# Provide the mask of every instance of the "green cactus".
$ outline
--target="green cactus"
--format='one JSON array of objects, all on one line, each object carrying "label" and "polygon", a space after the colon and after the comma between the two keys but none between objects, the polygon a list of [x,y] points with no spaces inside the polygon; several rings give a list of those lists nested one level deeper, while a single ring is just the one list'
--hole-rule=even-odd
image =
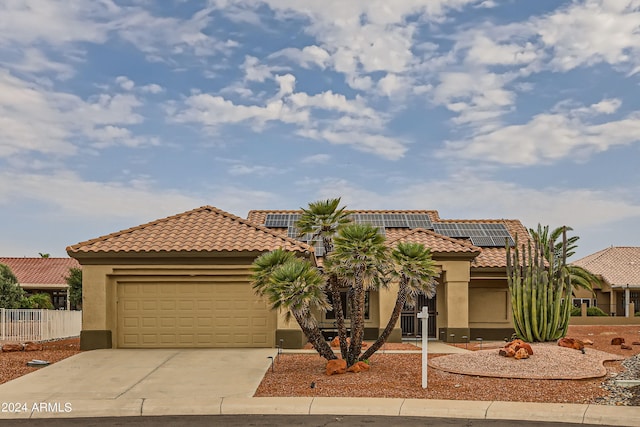
[{"label": "green cactus", "polygon": [[518,337],[529,342],[539,342],[556,340],[566,335],[570,316],[571,297],[572,287],[566,264],[566,229],[563,233],[563,244],[562,259],[558,263],[554,258],[554,251],[551,249],[551,259],[545,260],[545,252],[536,239],[532,246],[531,240],[519,250],[517,238],[513,251],[507,243],[507,276],[511,297],[514,328]]}]

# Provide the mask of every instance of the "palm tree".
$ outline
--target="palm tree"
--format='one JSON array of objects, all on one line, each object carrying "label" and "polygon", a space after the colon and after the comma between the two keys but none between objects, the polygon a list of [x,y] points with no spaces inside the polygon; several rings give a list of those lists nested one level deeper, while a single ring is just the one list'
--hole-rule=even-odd
[{"label": "palm tree", "polygon": [[320,272],[308,262],[297,258],[293,253],[278,249],[261,255],[253,263],[252,285],[258,295],[266,296],[271,305],[272,309],[284,309],[287,321],[293,316],[309,341],[320,355],[328,360],[337,358],[331,348],[326,342],[312,313],[313,308],[325,311],[330,307],[323,289],[324,279]]},{"label": "palm tree", "polygon": [[431,298],[435,295],[436,285],[433,278],[438,274],[429,249],[418,243],[404,242],[399,242],[391,254],[394,265],[394,274],[399,280],[399,289],[392,314],[384,330],[373,345],[361,356],[360,360],[368,359],[372,355],[384,344],[398,322],[405,303],[411,306],[415,305],[417,295],[422,293]]},{"label": "palm tree", "polygon": [[[302,214],[300,218],[296,223],[300,237],[308,234],[311,235],[311,240],[321,240],[324,248],[324,258],[333,250],[333,237],[340,227],[350,222],[348,215],[345,211],[345,207],[339,207],[341,199],[335,198],[313,202],[309,203],[308,208],[302,208]],[[342,357],[346,359],[348,350],[346,336],[346,330],[345,317],[342,308],[339,280],[335,274],[328,274],[327,279],[326,286],[331,296],[332,306],[335,317],[336,329],[337,329]]]},{"label": "palm tree", "polygon": [[365,294],[367,290],[379,287],[383,280],[389,264],[387,249],[384,243],[385,239],[378,231],[377,227],[367,224],[348,224],[339,229],[337,234],[333,241],[334,249],[327,259],[327,269],[350,286],[348,296],[351,318],[351,341],[347,354],[347,365],[351,366],[359,360],[364,336],[364,322]]},{"label": "palm tree", "polygon": [[[540,247],[544,248],[544,256],[547,262],[551,262],[552,256],[554,261],[551,267],[557,271],[562,260],[563,243],[562,238],[563,230],[570,231],[574,230],[570,227],[558,227],[549,232],[549,225],[542,227],[539,223],[536,229],[529,229],[530,234]],[[567,264],[566,268],[569,274],[570,280],[573,287],[585,289],[593,293],[593,286],[600,282],[599,278],[583,268],[578,266]],[[566,239],[566,257],[569,258],[575,253],[579,236],[573,236]]]}]

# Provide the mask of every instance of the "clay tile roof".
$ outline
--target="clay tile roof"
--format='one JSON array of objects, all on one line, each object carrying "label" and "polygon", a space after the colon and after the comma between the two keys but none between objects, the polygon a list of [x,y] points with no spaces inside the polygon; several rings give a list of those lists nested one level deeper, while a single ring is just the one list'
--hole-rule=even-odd
[{"label": "clay tile roof", "polygon": [[267,228],[255,225],[246,220],[211,206],[204,206],[196,209],[80,243],[66,248],[70,256],[86,254],[143,253],[208,252],[254,251],[259,252],[280,248],[300,252],[312,252],[313,248],[306,244],[279,234]]},{"label": "clay tile roof", "polygon": [[67,286],[65,278],[69,275],[69,268],[75,267],[79,269],[80,265],[74,258],[26,258],[0,257],[0,263],[8,266],[17,278],[20,285],[25,288],[66,288]]},{"label": "clay tile roof", "polygon": [[627,285],[638,287],[640,286],[640,247],[609,247],[580,259],[571,264],[579,266],[595,274],[600,276],[613,287],[623,287]]},{"label": "clay tile roof", "polygon": [[464,240],[456,239],[441,235],[430,230],[420,229],[419,228],[410,230],[402,229],[387,229],[387,244],[394,247],[397,242],[406,242],[421,243],[426,247],[431,249],[431,252],[435,254],[450,253],[467,253],[472,255],[476,255],[480,253],[482,249],[473,245],[469,242]]}]

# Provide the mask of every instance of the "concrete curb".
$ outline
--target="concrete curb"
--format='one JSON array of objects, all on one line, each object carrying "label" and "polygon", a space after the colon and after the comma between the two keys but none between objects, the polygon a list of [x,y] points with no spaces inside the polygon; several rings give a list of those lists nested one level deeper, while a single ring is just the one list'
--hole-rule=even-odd
[{"label": "concrete curb", "polygon": [[[0,419],[105,417],[122,416],[200,415],[259,414],[302,415],[300,414],[399,416],[498,420],[518,420],[571,423],[595,425],[640,426],[640,407],[576,404],[486,401],[362,398],[314,397],[254,397],[202,398],[155,399],[119,399],[71,400],[71,411],[31,410],[24,412],[0,412]],[[64,403],[60,402],[59,409],[64,409]]]}]

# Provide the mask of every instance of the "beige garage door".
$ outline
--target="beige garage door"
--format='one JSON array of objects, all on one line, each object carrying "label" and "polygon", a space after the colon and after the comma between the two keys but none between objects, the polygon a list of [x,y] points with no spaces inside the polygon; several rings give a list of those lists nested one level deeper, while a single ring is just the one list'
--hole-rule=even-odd
[{"label": "beige garage door", "polygon": [[243,283],[226,284],[222,283],[118,283],[118,346],[122,348],[199,347],[273,347],[275,338],[275,315],[262,300],[255,296],[249,284]]}]

